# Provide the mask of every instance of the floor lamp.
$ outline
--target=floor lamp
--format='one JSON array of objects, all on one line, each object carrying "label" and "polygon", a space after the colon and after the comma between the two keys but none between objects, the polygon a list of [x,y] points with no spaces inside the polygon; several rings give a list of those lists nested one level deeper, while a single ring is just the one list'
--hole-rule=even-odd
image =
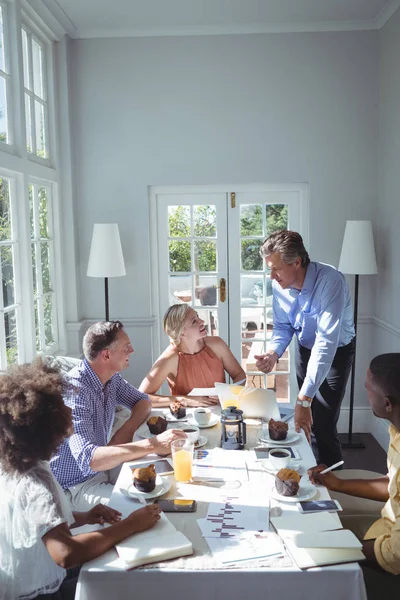
[{"label": "floor lamp", "polygon": [[125,267],[120,238],[118,224],[94,224],[90,252],[87,272],[87,276],[92,277],[102,277],[105,281],[105,320],[109,322],[109,305],[108,282],[108,277],[118,277],[126,275]]},{"label": "floor lamp", "polygon": [[[340,259],[338,268],[342,273],[355,275],[354,300],[354,324],[356,335],[357,333],[358,305],[359,275],[371,275],[377,273],[377,267],[371,221],[347,221],[343,241]],[[343,448],[365,448],[365,446],[361,441],[354,439],[353,430],[354,392],[355,383],[356,361],[356,347],[355,345],[354,361],[352,366],[351,375],[350,401],[349,408],[349,422],[348,433],[339,435]]]}]

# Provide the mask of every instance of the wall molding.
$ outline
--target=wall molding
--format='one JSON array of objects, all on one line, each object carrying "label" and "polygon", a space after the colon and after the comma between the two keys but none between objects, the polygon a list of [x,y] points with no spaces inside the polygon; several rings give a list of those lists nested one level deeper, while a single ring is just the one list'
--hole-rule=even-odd
[{"label": "wall molding", "polygon": [[[125,328],[144,327],[153,327],[156,321],[156,316],[151,316],[149,317],[121,318],[121,320]],[[75,322],[67,322],[66,327],[67,331],[74,332],[79,332],[83,328],[99,321],[98,319],[85,319]]]},{"label": "wall molding", "polygon": [[397,327],[391,324],[386,321],[375,316],[371,318],[374,325],[400,338],[400,328]]}]

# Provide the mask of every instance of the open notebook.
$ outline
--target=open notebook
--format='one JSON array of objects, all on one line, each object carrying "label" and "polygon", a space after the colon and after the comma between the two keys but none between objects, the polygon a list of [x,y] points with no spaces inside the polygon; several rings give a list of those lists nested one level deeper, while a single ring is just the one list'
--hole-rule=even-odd
[{"label": "open notebook", "polygon": [[[120,542],[115,546],[116,550],[126,569],[130,569],[139,566],[192,554],[193,550],[191,542],[182,533],[178,531],[165,515],[162,513],[160,519],[152,529],[133,535]],[[109,505],[122,513],[122,518],[124,518],[134,511],[144,506],[140,501],[124,496],[119,490],[115,490],[110,499]]]}]

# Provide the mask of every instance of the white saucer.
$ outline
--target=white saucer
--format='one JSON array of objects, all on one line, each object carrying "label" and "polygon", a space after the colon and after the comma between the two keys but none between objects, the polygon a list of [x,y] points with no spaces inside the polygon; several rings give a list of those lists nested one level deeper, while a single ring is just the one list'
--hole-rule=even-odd
[{"label": "white saucer", "polygon": [[178,422],[183,422],[188,421],[189,414],[188,416],[186,413],[185,417],[179,418],[179,419],[170,413],[165,413],[167,414],[163,415],[165,419],[169,422],[175,423]]},{"label": "white saucer", "polygon": [[139,496],[145,499],[149,499],[157,497],[162,495],[168,492],[171,487],[171,484],[168,479],[163,478],[157,474],[156,479],[156,486],[152,492],[141,492],[132,484],[128,487],[127,492],[129,496],[133,497],[137,497]]},{"label": "white saucer", "polygon": [[276,491],[275,486],[272,488],[270,496],[275,499],[281,502],[294,503],[311,499],[317,494],[317,488],[310,485],[304,486],[304,488],[301,484],[298,493],[294,496],[284,496],[280,494]]},{"label": "white saucer", "polygon": [[196,450],[207,444],[208,440],[209,439],[205,436],[200,436],[196,443],[195,442],[194,449]]},{"label": "white saucer", "polygon": [[[272,464],[269,459],[268,459],[261,461],[261,467],[266,471],[272,474],[276,474],[280,469],[275,468]],[[298,472],[302,471],[301,470],[300,461],[296,460],[291,459],[291,460],[287,467],[286,468],[294,469]]]},{"label": "white saucer", "polygon": [[219,418],[218,415],[212,414],[210,419],[209,422],[205,425],[200,425],[196,420],[194,416],[189,416],[188,421],[190,425],[194,425],[201,429],[206,428],[210,428],[214,426],[219,422]]},{"label": "white saucer", "polygon": [[[151,438],[158,434],[152,434],[149,429],[146,422],[145,422],[138,428],[136,432],[140,437],[145,438]],[[180,422],[177,421],[173,422],[168,422],[167,429],[180,429],[187,428],[188,426],[187,422]]]},{"label": "white saucer", "polygon": [[300,434],[294,431],[289,430],[287,436],[284,440],[272,440],[268,434],[261,431],[257,434],[259,441],[266,443],[270,445],[287,445],[288,443],[292,443],[300,439]]}]

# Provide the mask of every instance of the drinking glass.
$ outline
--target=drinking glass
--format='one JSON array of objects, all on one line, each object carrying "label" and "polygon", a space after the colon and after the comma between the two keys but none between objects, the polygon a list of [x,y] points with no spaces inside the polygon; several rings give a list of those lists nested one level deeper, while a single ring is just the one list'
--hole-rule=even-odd
[{"label": "drinking glass", "polygon": [[191,440],[187,439],[178,439],[171,443],[171,448],[174,471],[175,478],[177,482],[190,482],[192,478],[193,456],[194,444]]}]

